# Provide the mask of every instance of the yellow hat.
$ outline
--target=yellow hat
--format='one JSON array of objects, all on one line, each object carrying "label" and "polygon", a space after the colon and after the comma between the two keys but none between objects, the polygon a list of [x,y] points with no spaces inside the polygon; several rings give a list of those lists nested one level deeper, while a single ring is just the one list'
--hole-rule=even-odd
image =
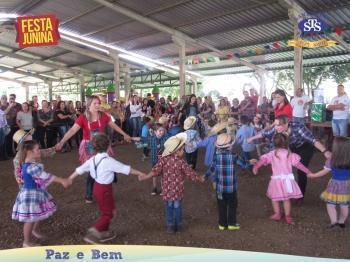
[{"label": "yellow hat", "polygon": [[220,134],[217,138],[217,140],[215,144],[217,148],[225,148],[230,147],[233,143],[231,135],[230,135],[226,133],[222,134]]},{"label": "yellow hat", "polygon": [[236,121],[235,120],[233,117],[229,117],[227,121],[227,125],[234,125]]},{"label": "yellow hat", "polygon": [[227,127],[227,123],[225,122],[221,122],[219,123],[218,123],[211,128],[209,135],[214,135],[218,133]]},{"label": "yellow hat", "polygon": [[166,140],[164,144],[164,148],[165,148],[163,153],[162,156],[163,157],[170,155],[174,153],[184,145],[187,139],[187,137],[186,133],[183,132],[171,137],[167,140]]},{"label": "yellow hat", "polygon": [[14,133],[13,137],[13,141],[17,143],[18,144],[17,149],[18,151],[20,144],[21,146],[22,142],[24,142],[29,135],[33,135],[34,132],[34,128],[31,129],[31,130],[27,132],[22,129],[20,129]]},{"label": "yellow hat", "polygon": [[194,126],[194,123],[195,125],[197,119],[195,118],[197,117],[191,116],[187,118],[186,119],[184,122],[184,129],[187,130]]}]

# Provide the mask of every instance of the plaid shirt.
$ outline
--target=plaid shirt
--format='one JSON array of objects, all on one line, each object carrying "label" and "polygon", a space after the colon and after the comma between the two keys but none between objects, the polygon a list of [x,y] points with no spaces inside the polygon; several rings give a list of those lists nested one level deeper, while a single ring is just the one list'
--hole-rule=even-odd
[{"label": "plaid shirt", "polygon": [[208,177],[212,174],[215,174],[216,189],[217,193],[231,193],[237,191],[237,178],[235,170],[235,166],[237,162],[237,156],[228,150],[221,149],[217,149],[215,156],[214,154],[214,159],[211,166],[204,176]]},{"label": "plaid shirt", "polygon": [[148,145],[151,150],[151,161],[153,167],[157,162],[158,160],[158,154],[161,154],[164,150],[164,145],[165,141],[169,138],[169,135],[167,133],[160,138],[156,138],[158,137],[154,135],[148,137]]},{"label": "plaid shirt", "polygon": [[[306,142],[313,144],[317,141],[316,140],[314,136],[310,130],[303,124],[296,122],[293,121],[289,122],[288,127],[289,128],[291,132],[289,136],[289,143],[290,147],[295,148],[297,148],[301,146]],[[265,130],[263,130],[261,134],[265,138],[266,138],[271,141],[276,132],[275,128],[273,126],[273,128]]]}]

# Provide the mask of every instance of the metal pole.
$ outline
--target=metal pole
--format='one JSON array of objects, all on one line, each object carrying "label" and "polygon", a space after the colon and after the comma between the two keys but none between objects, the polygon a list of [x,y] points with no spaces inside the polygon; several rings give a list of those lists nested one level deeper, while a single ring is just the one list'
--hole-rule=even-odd
[{"label": "metal pole", "polygon": [[186,95],[186,84],[185,65],[185,42],[182,40],[175,37],[172,38],[174,42],[179,48],[179,75],[180,93],[180,97],[182,97],[184,95]]},{"label": "metal pole", "polygon": [[79,80],[80,88],[80,101],[83,102],[85,101],[85,81],[84,76],[80,76]]},{"label": "metal pole", "polygon": [[120,99],[120,66],[119,55],[117,52],[113,51],[110,52],[111,57],[114,59],[114,74],[115,92],[115,98],[116,100]]},{"label": "metal pole", "polygon": [[49,97],[48,98],[51,103],[52,100],[52,94],[53,96],[52,89],[53,89],[52,85],[52,81],[48,80],[46,83],[48,84],[48,95]]}]

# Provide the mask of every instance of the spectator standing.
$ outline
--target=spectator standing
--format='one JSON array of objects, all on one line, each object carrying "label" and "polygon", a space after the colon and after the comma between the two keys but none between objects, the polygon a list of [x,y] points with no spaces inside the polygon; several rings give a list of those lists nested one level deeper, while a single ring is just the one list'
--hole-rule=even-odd
[{"label": "spectator standing", "polygon": [[291,104],[293,112],[293,121],[303,123],[305,122],[305,118],[307,115],[308,105],[311,103],[312,99],[308,96],[306,94],[305,96],[302,88],[297,88],[295,92],[295,97],[292,99],[290,104]]},{"label": "spectator standing", "polygon": [[244,97],[240,104],[240,111],[241,115],[245,115],[250,119],[248,120],[252,120],[256,112],[255,102],[253,100],[249,95],[248,91],[244,91],[243,93]]},{"label": "spectator standing", "polygon": [[348,135],[348,124],[349,110],[350,100],[346,93],[345,94],[344,86],[342,85],[338,85],[337,90],[338,95],[332,99],[330,104],[328,105],[327,109],[333,111],[332,127],[334,136],[340,136],[347,137]]},{"label": "spectator standing", "polygon": [[285,91],[281,90],[282,89],[278,89],[274,92],[275,94],[275,98],[277,102],[276,106],[275,107],[275,118],[277,118],[279,116],[284,115],[288,117],[290,121],[291,120],[292,120],[293,115],[292,110],[293,112],[292,107],[287,99]]}]

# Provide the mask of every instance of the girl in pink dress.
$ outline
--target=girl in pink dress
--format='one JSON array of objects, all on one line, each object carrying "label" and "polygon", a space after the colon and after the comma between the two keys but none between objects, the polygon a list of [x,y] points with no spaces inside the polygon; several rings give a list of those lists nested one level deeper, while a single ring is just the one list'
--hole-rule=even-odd
[{"label": "girl in pink dress", "polygon": [[311,173],[300,161],[300,156],[288,150],[288,137],[286,134],[278,133],[273,137],[274,150],[261,156],[259,161],[253,161],[256,162],[253,169],[253,173],[256,175],[258,170],[261,166],[271,164],[273,173],[267,191],[267,195],[271,200],[274,213],[270,218],[273,220],[277,221],[281,220],[282,216],[280,209],[279,202],[283,202],[283,204],[286,224],[293,224],[293,220],[291,216],[291,206],[290,199],[295,199],[302,198],[303,196],[298,185],[295,180],[292,171],[293,166],[307,174]]}]

